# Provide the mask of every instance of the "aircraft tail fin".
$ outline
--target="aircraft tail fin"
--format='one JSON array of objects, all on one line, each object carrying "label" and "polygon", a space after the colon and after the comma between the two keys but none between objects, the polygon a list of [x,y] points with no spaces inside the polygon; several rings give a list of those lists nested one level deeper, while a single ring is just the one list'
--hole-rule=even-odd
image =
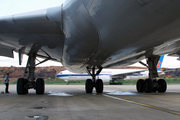
[{"label": "aircraft tail fin", "polygon": [[164,55],[162,55],[159,59],[158,63],[157,64],[157,71],[160,71],[161,67],[164,57]]}]

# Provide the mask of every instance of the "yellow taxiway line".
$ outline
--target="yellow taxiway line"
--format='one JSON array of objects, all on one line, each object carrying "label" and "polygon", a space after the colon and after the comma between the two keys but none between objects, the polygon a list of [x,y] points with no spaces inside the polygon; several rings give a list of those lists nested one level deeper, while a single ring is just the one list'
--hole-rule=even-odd
[{"label": "yellow taxiway line", "polygon": [[136,102],[129,100],[124,99],[116,97],[103,94],[103,96],[115,99],[121,101],[134,104],[146,107],[158,110],[166,112],[177,115],[180,115],[180,112],[178,112],[171,110],[166,109],[154,106],[141,103]]}]

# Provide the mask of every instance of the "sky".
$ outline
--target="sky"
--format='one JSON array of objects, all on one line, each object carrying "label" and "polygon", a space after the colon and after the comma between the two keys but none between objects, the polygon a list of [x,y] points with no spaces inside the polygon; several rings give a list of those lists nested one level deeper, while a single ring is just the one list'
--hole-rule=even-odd
[{"label": "sky", "polygon": [[0,0],[0,16],[10,15],[20,13],[27,12],[31,11],[36,10],[47,8],[55,6],[59,6],[66,0]]},{"label": "sky", "polygon": [[[42,9],[50,7],[57,6],[61,5],[65,0],[0,0],[0,16],[4,16],[9,15],[26,12],[36,10]],[[9,58],[0,56],[0,66],[5,66],[9,67],[10,66],[14,66],[19,67],[18,56],[18,54],[16,53],[14,53],[14,60],[13,58]],[[163,62],[162,67],[171,68],[179,68],[180,66],[180,61],[177,60],[178,57],[169,57],[166,55]],[[61,66],[61,63],[49,61],[38,66]],[[23,57],[22,67],[25,67],[27,62],[28,57],[25,54]],[[141,64],[137,63],[132,66],[142,66]],[[143,60],[144,62],[146,61],[144,60]],[[40,60],[42,60],[41,58]]]}]

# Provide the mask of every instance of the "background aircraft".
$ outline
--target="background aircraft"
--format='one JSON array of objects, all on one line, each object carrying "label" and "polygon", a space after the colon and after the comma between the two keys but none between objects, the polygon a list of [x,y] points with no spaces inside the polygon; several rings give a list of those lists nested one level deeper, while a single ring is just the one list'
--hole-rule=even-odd
[{"label": "background aircraft", "polygon": [[[102,79],[104,83],[108,83],[112,80],[113,81],[115,80],[119,82],[123,80],[130,80],[147,79],[149,77],[149,73],[147,69],[103,69],[101,73],[95,77],[97,78],[95,79]],[[58,74],[57,73],[57,77],[68,82],[69,80],[74,81],[84,80],[84,81],[88,79],[91,79],[91,75],[89,75],[86,73],[74,73],[67,70],[65,70],[63,71]],[[161,71],[160,70],[162,63],[163,63],[164,55],[162,55],[159,60],[157,66],[158,74],[159,76],[165,74],[165,72]]]}]

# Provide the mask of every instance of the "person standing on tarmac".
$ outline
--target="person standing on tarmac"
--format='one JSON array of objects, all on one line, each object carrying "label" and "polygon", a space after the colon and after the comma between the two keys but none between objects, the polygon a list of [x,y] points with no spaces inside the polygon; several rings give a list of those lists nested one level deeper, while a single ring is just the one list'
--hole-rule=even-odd
[{"label": "person standing on tarmac", "polygon": [[9,87],[9,74],[8,72],[5,78],[5,82],[6,88],[5,89],[5,93],[9,93],[9,89],[8,91]]}]

